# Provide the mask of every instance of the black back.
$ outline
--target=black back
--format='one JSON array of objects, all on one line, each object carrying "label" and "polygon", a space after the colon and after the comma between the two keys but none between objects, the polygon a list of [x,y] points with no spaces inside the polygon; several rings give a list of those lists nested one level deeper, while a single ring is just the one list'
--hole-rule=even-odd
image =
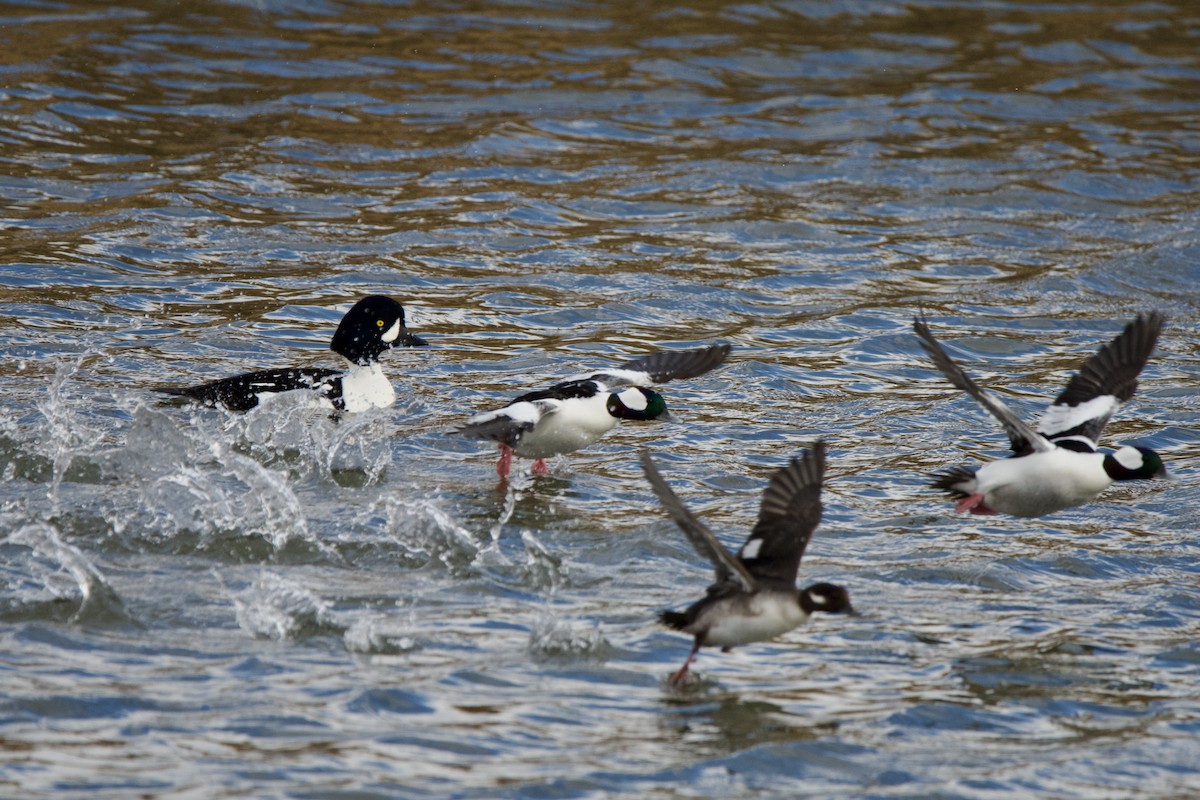
[{"label": "black back", "polygon": [[187,397],[209,405],[219,405],[234,411],[247,411],[258,405],[259,393],[274,393],[302,389],[316,390],[332,401],[336,408],[342,409],[341,371],[322,368],[288,368],[253,372],[217,380],[191,387],[157,387],[157,391],[170,395]]}]

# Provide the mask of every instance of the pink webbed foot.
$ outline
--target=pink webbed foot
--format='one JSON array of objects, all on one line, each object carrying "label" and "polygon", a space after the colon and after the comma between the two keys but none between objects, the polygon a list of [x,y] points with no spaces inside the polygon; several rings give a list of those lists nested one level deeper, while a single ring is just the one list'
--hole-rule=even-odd
[{"label": "pink webbed foot", "polygon": [[683,666],[668,679],[669,686],[678,686],[685,682],[689,675],[689,670],[690,658]]},{"label": "pink webbed foot", "polygon": [[544,458],[538,458],[533,462],[531,470],[534,476],[543,477],[551,475],[551,470],[547,465]]},{"label": "pink webbed foot", "polygon": [[672,686],[678,686],[687,680],[689,673],[689,666],[695,658],[700,647],[699,641],[696,641],[682,667],[672,675],[668,682]]},{"label": "pink webbed foot", "polygon": [[998,513],[984,504],[984,495],[980,494],[972,494],[958,501],[955,507],[955,512],[960,513],[969,511],[972,515],[995,515]]},{"label": "pink webbed foot", "polygon": [[507,480],[510,474],[513,457],[513,449],[507,445],[500,444],[501,455],[496,465],[497,474],[502,481]]}]

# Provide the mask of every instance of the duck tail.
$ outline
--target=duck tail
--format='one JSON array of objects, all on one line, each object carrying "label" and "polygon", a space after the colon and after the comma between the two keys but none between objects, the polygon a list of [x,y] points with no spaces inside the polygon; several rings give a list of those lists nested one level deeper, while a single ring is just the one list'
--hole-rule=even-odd
[{"label": "duck tail", "polygon": [[689,618],[686,613],[674,611],[666,610],[661,612],[658,617],[660,623],[675,630],[684,630],[689,623]]},{"label": "duck tail", "polygon": [[930,473],[929,477],[933,479],[929,486],[946,492],[956,499],[966,497],[971,494],[965,485],[974,480],[975,468],[959,466],[951,468],[942,472]]}]

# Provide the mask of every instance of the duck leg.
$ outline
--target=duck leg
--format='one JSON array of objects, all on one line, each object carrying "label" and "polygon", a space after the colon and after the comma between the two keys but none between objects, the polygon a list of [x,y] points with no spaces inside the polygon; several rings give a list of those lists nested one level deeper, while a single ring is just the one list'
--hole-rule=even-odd
[{"label": "duck leg", "polygon": [[681,668],[675,673],[671,677],[668,681],[669,685],[673,686],[677,686],[681,684],[687,679],[689,672],[689,666],[696,656],[701,646],[700,639],[698,636],[687,658]]},{"label": "duck leg", "polygon": [[498,476],[502,480],[507,480],[510,474],[513,457],[513,448],[505,444],[500,444],[500,448],[501,454],[496,467]]},{"label": "duck leg", "polygon": [[960,513],[968,511],[975,515],[996,515],[995,511],[984,504],[984,494],[973,494],[959,500],[955,507],[955,512]]}]

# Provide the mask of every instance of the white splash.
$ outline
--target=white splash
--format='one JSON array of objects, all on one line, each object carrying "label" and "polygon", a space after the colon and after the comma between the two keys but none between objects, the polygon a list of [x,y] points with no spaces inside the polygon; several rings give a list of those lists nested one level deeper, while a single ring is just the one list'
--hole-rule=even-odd
[{"label": "white splash", "polygon": [[334,623],[330,604],[296,582],[264,569],[249,587],[232,597],[239,626],[248,633],[258,638],[281,640],[292,639],[307,628],[332,626]]},{"label": "white splash", "polygon": [[[24,526],[7,537],[6,542],[27,547],[71,576],[80,596],[80,606],[72,617],[72,621],[77,621],[95,612],[106,612],[124,616],[123,606],[117,593],[82,551],[61,539],[58,530],[50,524],[38,522]],[[70,594],[70,589],[55,585],[53,578],[48,575],[42,578],[46,590],[59,598]]]},{"label": "white splash", "polygon": [[602,658],[608,647],[608,643],[602,634],[598,623],[594,620],[570,620],[557,617],[549,610],[541,610],[530,629],[529,650],[534,656],[542,658],[580,658],[597,659]]}]

